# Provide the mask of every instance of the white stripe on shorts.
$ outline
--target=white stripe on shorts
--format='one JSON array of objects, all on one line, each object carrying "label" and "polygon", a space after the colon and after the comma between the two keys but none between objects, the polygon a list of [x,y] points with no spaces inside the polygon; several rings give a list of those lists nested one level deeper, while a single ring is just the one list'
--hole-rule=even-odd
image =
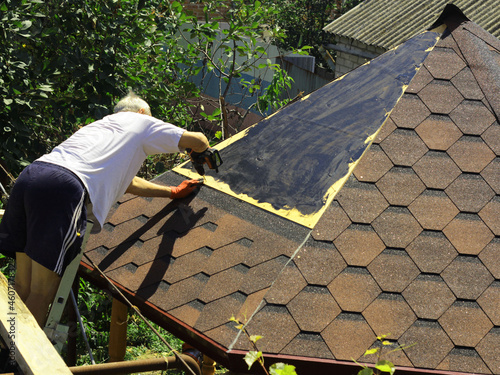
[{"label": "white stripe on shorts", "polygon": [[62,247],[54,272],[61,274],[64,263],[64,260],[67,252],[77,238],[78,229],[77,227],[78,221],[81,216],[82,211],[85,198],[85,191],[83,191],[80,201],[74,211],[72,219],[67,232],[64,239]]}]

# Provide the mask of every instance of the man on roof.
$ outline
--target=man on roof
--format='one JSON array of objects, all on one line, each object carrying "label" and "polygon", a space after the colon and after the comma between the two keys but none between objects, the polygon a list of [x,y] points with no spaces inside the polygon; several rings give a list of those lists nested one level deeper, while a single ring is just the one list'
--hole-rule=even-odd
[{"label": "man on roof", "polygon": [[0,228],[0,251],[16,258],[15,289],[42,328],[45,323],[49,307],[55,296],[64,270],[79,252],[87,224],[87,218],[94,223],[92,233],[99,232],[112,205],[125,193],[149,197],[184,198],[203,182],[196,180],[186,180],[176,187],[159,185],[136,176],[144,160],[150,155],[162,153],[172,153],[188,148],[196,152],[204,152],[209,146],[207,138],[201,133],[188,131],[152,117],[149,105],[137,95],[131,93],[115,104],[114,113],[83,127],[49,153],[44,155],[28,166],[18,178],[12,190]]}]

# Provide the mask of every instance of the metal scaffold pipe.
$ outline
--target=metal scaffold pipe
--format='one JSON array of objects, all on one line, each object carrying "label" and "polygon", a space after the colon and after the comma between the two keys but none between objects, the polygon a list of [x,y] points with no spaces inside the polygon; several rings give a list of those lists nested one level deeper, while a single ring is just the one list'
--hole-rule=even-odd
[{"label": "metal scaffold pipe", "polygon": [[[176,356],[169,356],[171,357],[152,359],[117,362],[83,366],[69,367],[70,371],[74,374],[96,374],[103,375],[130,374],[148,371],[161,371],[175,369],[184,369],[184,365]],[[186,362],[196,375],[201,375],[201,371],[197,362],[190,356],[181,354],[182,359]]]}]

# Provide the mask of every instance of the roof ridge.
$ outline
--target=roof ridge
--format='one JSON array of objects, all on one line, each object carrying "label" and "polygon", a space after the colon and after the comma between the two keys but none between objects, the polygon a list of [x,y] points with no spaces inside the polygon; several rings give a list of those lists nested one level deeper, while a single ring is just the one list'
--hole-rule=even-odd
[{"label": "roof ridge", "polygon": [[[467,21],[454,29],[451,33],[478,83],[493,111],[497,121],[500,121],[500,66],[493,56],[488,45],[495,44],[500,45],[500,42],[495,43],[492,39],[496,39],[478,25],[471,21]],[[486,33],[492,37],[485,37]],[[483,39],[484,37],[488,40]]]}]

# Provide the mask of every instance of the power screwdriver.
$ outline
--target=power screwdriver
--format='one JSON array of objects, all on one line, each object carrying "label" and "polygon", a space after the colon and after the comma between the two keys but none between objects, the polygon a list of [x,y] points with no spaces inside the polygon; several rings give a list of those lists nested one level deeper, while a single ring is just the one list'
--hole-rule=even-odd
[{"label": "power screwdriver", "polygon": [[206,164],[211,169],[215,169],[216,173],[218,173],[218,167],[223,163],[218,150],[211,148],[207,148],[204,152],[198,153],[187,147],[186,151],[189,155],[192,163],[194,167],[198,174],[204,177],[205,173],[204,166],[202,165]]}]

